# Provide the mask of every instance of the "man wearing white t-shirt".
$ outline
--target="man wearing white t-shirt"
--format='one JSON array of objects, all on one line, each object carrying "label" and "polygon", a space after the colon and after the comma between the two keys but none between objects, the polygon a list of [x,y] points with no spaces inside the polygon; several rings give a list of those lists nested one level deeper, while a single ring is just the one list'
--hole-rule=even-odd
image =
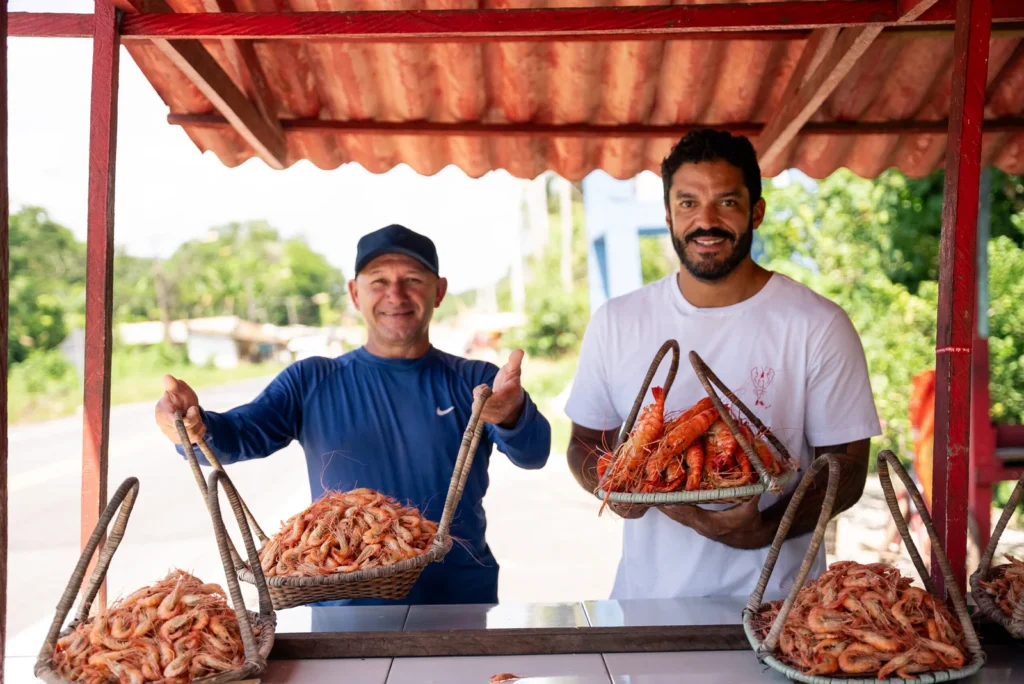
[{"label": "man wearing white t-shirt", "polygon": [[[842,464],[836,515],[859,500],[867,475],[870,438],[881,434],[860,339],[847,315],[835,304],[785,276],[764,269],[750,258],[753,231],[761,224],[766,208],[756,154],[748,139],[704,129],[685,135],[662,163],[666,216],[672,240],[682,265],[678,272],[606,303],[594,313],[586,331],[566,412],[573,422],[568,462],[579,484],[590,493],[597,489],[596,460],[602,444],[610,444],[627,416],[655,353],[668,338],[678,340],[682,354],[680,369],[667,398],[666,411],[684,410],[706,395],[685,357],[693,349],[778,437],[805,471],[812,459],[825,453],[840,453]],[[749,596],[755,585],[795,483],[780,496],[766,494],[739,505],[612,506],[625,520],[623,549],[611,598],[622,599],[697,596]],[[824,497],[827,468],[803,500],[766,592],[766,599],[782,598],[790,589],[806,552]],[[663,385],[670,363],[665,359],[651,386]],[[812,570],[815,576],[825,569],[823,548]]]}]

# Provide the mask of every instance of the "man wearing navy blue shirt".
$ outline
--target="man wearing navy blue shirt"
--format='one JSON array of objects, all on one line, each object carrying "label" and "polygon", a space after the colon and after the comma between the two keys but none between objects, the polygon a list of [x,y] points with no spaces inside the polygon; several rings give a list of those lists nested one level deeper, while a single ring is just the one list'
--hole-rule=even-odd
[{"label": "man wearing navy blue shirt", "polygon": [[429,564],[407,597],[399,601],[355,600],[335,604],[497,603],[498,565],[485,540],[486,521],[482,501],[488,486],[488,459],[494,445],[522,469],[543,468],[550,453],[550,425],[520,385],[522,350],[514,350],[504,368],[443,353],[430,344],[428,330],[432,314],[446,293],[447,281],[439,276],[437,253],[431,239],[396,224],[370,233],[359,240],[354,279],[348,283],[351,300],[367,322],[367,345],[336,358],[315,357],[296,362],[280,374],[253,402],[219,414],[201,409],[196,393],[183,381],[165,376],[165,393],[156,406],[157,425],[177,445],[174,411],[185,411],[185,425],[193,441],[204,439],[224,465],[269,456],[298,439],[305,452],[312,500],[329,490],[369,487],[418,507],[429,520],[440,520],[461,440],[470,416],[475,387],[485,383],[493,389],[481,416],[487,424],[450,530],[456,542],[442,563]]}]

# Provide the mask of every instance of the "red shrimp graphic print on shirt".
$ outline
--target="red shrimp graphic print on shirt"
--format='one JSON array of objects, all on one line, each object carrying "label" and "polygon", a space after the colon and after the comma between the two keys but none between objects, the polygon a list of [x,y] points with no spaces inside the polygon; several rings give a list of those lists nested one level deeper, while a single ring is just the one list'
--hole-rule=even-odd
[{"label": "red shrimp graphic print on shirt", "polygon": [[767,367],[755,367],[751,369],[750,375],[755,401],[755,407],[763,407],[766,409],[771,409],[771,404],[767,399],[768,391],[775,376],[775,372],[773,368]]}]

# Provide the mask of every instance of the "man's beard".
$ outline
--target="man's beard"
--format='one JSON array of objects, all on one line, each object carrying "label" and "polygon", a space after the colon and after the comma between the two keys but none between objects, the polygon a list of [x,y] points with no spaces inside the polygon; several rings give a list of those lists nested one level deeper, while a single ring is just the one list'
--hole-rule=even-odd
[{"label": "man's beard", "polygon": [[674,249],[682,264],[691,275],[700,280],[712,282],[722,279],[732,273],[751,252],[753,237],[753,219],[751,215],[746,233],[736,238],[726,231],[717,228],[693,230],[686,238],[687,243],[703,237],[722,238],[731,242],[735,241],[731,252],[723,261],[712,261],[699,258],[691,259],[686,252],[686,243],[670,229],[671,238]]}]

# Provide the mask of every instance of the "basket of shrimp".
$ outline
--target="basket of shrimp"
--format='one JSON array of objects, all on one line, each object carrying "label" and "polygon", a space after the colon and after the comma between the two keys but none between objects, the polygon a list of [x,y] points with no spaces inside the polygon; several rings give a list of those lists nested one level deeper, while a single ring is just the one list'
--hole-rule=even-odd
[{"label": "basket of shrimp", "polygon": [[[440,522],[425,519],[416,508],[405,506],[386,494],[364,488],[344,492],[328,491],[304,510],[283,522],[279,531],[271,536],[265,534],[242,500],[241,505],[261,544],[257,557],[275,610],[319,602],[359,598],[400,599],[406,596],[429,563],[442,561],[452,546],[450,526],[465,486],[484,427],[479,416],[492,390],[483,384],[475,390],[471,417],[464,433]],[[197,483],[205,495],[206,485],[180,413],[176,417],[177,431]],[[254,567],[240,558],[229,541],[228,546],[238,578],[247,583],[255,583]],[[199,447],[214,470],[223,472],[223,466],[204,441],[200,439]]]},{"label": "basket of shrimp", "polygon": [[[925,588],[915,587],[912,578],[902,576],[898,568],[883,563],[863,564],[847,561],[834,562],[818,579],[806,581],[817,555],[834,508],[839,486],[841,460],[833,453],[815,459],[797,487],[782,520],[758,582],[741,617],[746,635],[759,660],[791,679],[814,684],[839,684],[913,681],[927,684],[967,678],[979,671],[986,661],[963,597],[921,497],[912,480],[892,452],[883,451],[878,455],[879,478],[890,510]],[[828,479],[824,500],[809,547],[789,596],[783,601],[762,602],[763,596],[780,552],[804,496],[826,464]],[[899,508],[888,470],[890,465],[905,484],[929,534],[948,589],[952,611],[935,593],[931,579]]]},{"label": "basket of shrimp", "polygon": [[996,527],[980,559],[978,570],[970,577],[973,599],[983,615],[999,624],[1017,639],[1024,639],[1024,561],[1006,553],[1007,563],[992,567],[992,563],[996,548],[1003,533],[1024,494],[1024,476],[1021,476],[1003,510]]},{"label": "basket of shrimp", "polygon": [[[227,536],[216,499],[221,472],[210,483],[214,527],[230,591],[180,570],[171,571],[164,579],[136,591],[91,614],[91,608],[124,533],[140,487],[137,478],[129,478],[119,487],[101,516],[79,560],[63,595],[34,667],[36,677],[51,684],[78,682],[148,682],[220,684],[252,679],[263,672],[274,641],[276,619],[262,574],[258,575],[259,614],[247,610],[226,549]],[[116,512],[118,517],[102,548],[74,619],[64,627],[91,560]],[[225,478],[224,484],[252,558],[257,554],[231,482]]]},{"label": "basket of shrimp", "polygon": [[[609,502],[650,505],[701,503],[705,502],[734,503],[768,492],[776,494],[796,480],[799,471],[785,446],[717,376],[694,351],[689,351],[689,360],[707,395],[685,411],[666,414],[665,403],[678,371],[680,350],[677,341],[670,339],[662,345],[652,362],[627,419],[620,429],[615,447],[599,456],[597,464],[599,483],[595,493],[605,504]],[[673,357],[663,386],[651,389],[654,401],[640,409],[658,368],[670,350]],[[734,409],[728,408],[715,390],[716,385]]]}]

